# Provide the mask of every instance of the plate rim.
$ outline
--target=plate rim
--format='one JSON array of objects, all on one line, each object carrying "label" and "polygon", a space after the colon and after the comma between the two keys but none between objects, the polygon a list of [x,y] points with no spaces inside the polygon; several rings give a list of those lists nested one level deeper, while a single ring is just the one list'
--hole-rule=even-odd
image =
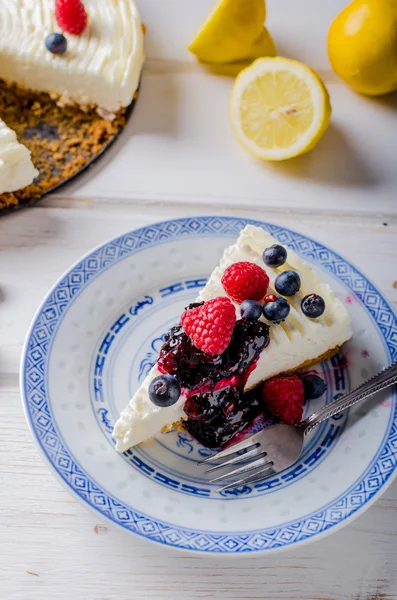
[{"label": "plate rim", "polygon": [[[126,527],[79,495],[76,490],[61,474],[46,452],[35,428],[28,407],[28,400],[25,387],[26,379],[25,365],[32,333],[46,303],[62,281],[90,256],[99,251],[131,234],[141,233],[152,227],[160,228],[175,223],[182,225],[197,221],[204,223],[219,220],[233,223],[240,228],[248,224],[260,225],[277,237],[277,233],[273,229],[284,231],[295,237],[300,237],[311,242],[316,246],[327,251],[348,265],[362,278],[370,284],[389,310],[396,325],[396,315],[391,305],[374,283],[352,263],[341,255],[310,236],[280,225],[255,219],[231,216],[207,215],[194,216],[170,219],[152,223],[127,231],[109,239],[93,248],[80,257],[62,273],[46,294],[36,310],[26,335],[21,356],[20,377],[21,398],[26,420],[40,453],[52,472],[67,490],[94,514],[99,515],[123,531],[165,547],[185,552],[191,552],[205,556],[213,555],[230,557],[234,556],[266,554],[288,550],[321,539],[350,523],[374,503],[389,487],[397,475],[396,463],[385,481],[379,485],[375,493],[353,512],[319,532],[291,542],[268,548],[228,549],[208,550],[176,544],[154,538],[146,534]],[[190,532],[205,536],[238,536],[251,533],[259,533],[267,530],[253,530],[249,532],[221,532],[201,531],[175,525],[141,513],[146,519],[169,526],[175,529]],[[375,317],[370,315],[381,335],[388,357],[392,359],[390,349]],[[389,422],[384,445],[389,441],[392,427],[397,418],[397,405],[393,417]],[[313,514],[327,507],[329,503],[311,513],[293,521],[303,521]],[[222,235],[222,231],[202,232],[201,235]],[[360,299],[361,306],[371,314],[365,303]],[[199,237],[201,231],[191,231],[191,235]],[[286,527],[289,523],[277,525],[277,530]],[[105,495],[115,498],[111,492],[105,491]],[[62,320],[58,315],[56,321],[57,327]],[[344,491],[341,495],[345,498],[350,492]],[[174,233],[163,240],[175,238]],[[98,269],[98,274],[104,271],[103,267]],[[87,477],[92,477],[84,470]],[[360,482],[364,479],[360,474]],[[320,262],[319,267],[325,268]],[[62,437],[59,431],[58,432],[62,442]],[[78,461],[72,454],[73,460]],[[137,509],[129,508],[133,512]],[[151,247],[149,242],[146,247]],[[315,264],[318,262],[312,259]]]}]

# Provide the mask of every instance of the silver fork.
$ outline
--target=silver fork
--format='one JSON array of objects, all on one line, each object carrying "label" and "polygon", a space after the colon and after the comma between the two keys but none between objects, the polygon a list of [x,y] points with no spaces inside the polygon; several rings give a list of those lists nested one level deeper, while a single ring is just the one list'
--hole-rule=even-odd
[{"label": "silver fork", "polygon": [[296,462],[301,454],[305,437],[318,425],[324,421],[379,392],[397,383],[397,361],[389,366],[354,389],[340,398],[314,412],[303,421],[296,426],[281,424],[275,424],[245,439],[238,443],[203,460],[198,464],[208,464],[217,463],[205,472],[214,474],[221,470],[232,466],[237,468],[209,480],[212,484],[226,480],[235,479],[215,491],[221,491],[261,480],[285,470]]}]

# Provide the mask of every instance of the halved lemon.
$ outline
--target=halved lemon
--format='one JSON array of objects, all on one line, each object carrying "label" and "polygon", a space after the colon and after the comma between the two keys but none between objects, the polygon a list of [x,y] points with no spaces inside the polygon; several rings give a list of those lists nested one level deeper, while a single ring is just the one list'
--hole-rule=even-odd
[{"label": "halved lemon", "polygon": [[241,71],[236,80],[233,88],[230,108],[232,125],[237,138],[250,153],[262,160],[279,161],[298,156],[312,149],[318,142],[328,127],[331,113],[331,108],[328,91],[319,76],[309,67],[296,61],[279,57],[273,58],[259,58],[252,65]]},{"label": "halved lemon", "polygon": [[229,63],[250,60],[263,56],[275,56],[276,52],[274,42],[264,25],[266,14],[265,0],[218,0],[188,48],[201,61],[206,63],[217,64]]}]

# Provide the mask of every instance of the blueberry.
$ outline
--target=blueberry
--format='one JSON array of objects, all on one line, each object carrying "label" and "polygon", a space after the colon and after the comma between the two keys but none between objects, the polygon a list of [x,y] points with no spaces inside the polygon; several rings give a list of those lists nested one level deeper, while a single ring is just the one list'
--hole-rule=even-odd
[{"label": "blueberry", "polygon": [[45,42],[46,47],[51,53],[59,55],[65,53],[67,46],[67,41],[64,35],[60,33],[51,33],[46,37]]},{"label": "blueberry", "polygon": [[306,400],[310,400],[318,398],[322,396],[326,390],[327,386],[323,379],[315,374],[310,374],[302,377],[302,381],[304,388],[304,395]]},{"label": "blueberry", "polygon": [[286,299],[272,295],[265,298],[265,303],[263,307],[263,314],[267,320],[275,323],[279,323],[287,318],[289,314],[290,310],[290,306]]},{"label": "blueberry", "polygon": [[284,264],[286,260],[287,256],[287,251],[282,245],[275,244],[270,247],[265,249],[263,253],[263,260],[266,265],[273,267],[278,267]]},{"label": "blueberry", "polygon": [[275,288],[278,293],[284,296],[291,296],[297,293],[301,286],[301,282],[299,274],[294,271],[288,270],[281,273],[276,277],[275,282]]},{"label": "blueberry", "polygon": [[305,296],[302,300],[301,305],[302,311],[307,317],[314,318],[320,317],[324,313],[325,309],[325,303],[322,297],[316,294],[312,294]]},{"label": "blueberry", "polygon": [[149,386],[149,395],[150,399],[156,406],[163,407],[167,407],[176,403],[180,396],[181,392],[181,388],[179,383],[175,377],[169,374],[165,374],[159,376],[152,380]]},{"label": "blueberry", "polygon": [[258,301],[246,299],[240,306],[241,318],[254,321],[259,319],[262,314],[262,308]]}]

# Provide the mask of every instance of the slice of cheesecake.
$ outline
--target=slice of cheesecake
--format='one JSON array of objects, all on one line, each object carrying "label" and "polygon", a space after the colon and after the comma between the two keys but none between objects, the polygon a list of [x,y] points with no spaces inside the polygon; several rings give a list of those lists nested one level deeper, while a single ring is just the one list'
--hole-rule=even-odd
[{"label": "slice of cheesecake", "polygon": [[17,138],[16,133],[5,124],[0,117],[0,194],[13,192],[31,184],[38,173],[34,166],[31,158],[31,154],[27,147],[20,143]]},{"label": "slice of cheesecake", "polygon": [[138,86],[144,57],[142,26],[138,10],[133,0],[83,0],[88,19],[87,26],[81,35],[65,34],[68,49],[61,55],[52,54],[46,47],[46,36],[60,30],[55,18],[55,0],[0,0],[0,79],[34,91],[47,92],[61,105],[72,104],[96,107],[100,115],[111,119],[119,109],[129,105]]},{"label": "slice of cheesecake", "polygon": [[[232,299],[236,314],[236,320],[232,336],[226,350],[220,355],[208,354],[195,346],[197,327],[194,334],[189,330],[184,312],[181,326],[174,327],[167,335],[158,360],[117,421],[113,432],[117,450],[122,452],[186,420],[187,429],[207,446],[214,447],[221,445],[244,427],[257,412],[261,399],[255,391],[262,382],[282,374],[290,374],[307,369],[312,365],[331,357],[353,335],[348,311],[327,283],[323,282],[307,263],[290,249],[282,247],[262,228],[246,225],[234,245],[228,248],[197,299],[197,303],[188,307],[188,311],[200,311],[201,303],[228,296],[224,274],[230,272],[231,266],[252,263],[258,267],[252,271],[266,272],[262,279],[266,280],[266,297],[260,300],[264,312],[258,319],[241,318],[240,300]],[[169,401],[160,406],[153,399],[153,380],[163,374],[170,379],[171,384]]]}]

